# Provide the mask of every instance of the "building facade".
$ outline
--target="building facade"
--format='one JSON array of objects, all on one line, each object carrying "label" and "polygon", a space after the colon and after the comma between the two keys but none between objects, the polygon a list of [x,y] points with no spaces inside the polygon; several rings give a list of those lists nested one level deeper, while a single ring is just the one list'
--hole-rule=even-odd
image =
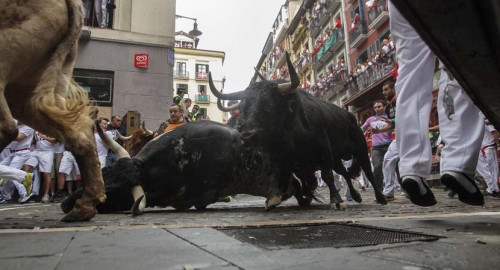
[{"label": "building facade", "polygon": [[86,5],[85,14],[85,26],[79,42],[79,54],[75,65],[74,80],[87,90],[91,98],[95,101],[99,108],[99,116],[110,117],[117,114],[122,116],[129,111],[138,111],[141,115],[141,120],[145,120],[151,129],[157,126],[168,117],[168,106],[172,103],[174,58],[175,8],[175,0],[149,0],[147,5],[141,0],[114,0],[100,9],[96,6],[97,1],[83,1]]},{"label": "building facade", "polygon": [[223,65],[225,58],[225,53],[220,51],[203,50],[197,48],[198,43],[197,39],[182,31],[176,33],[175,40],[175,62],[173,87],[175,92],[179,87],[186,91],[184,98],[190,98],[192,101],[191,110],[195,104],[200,106],[199,114],[205,118],[208,116],[210,120],[222,123],[227,121],[227,114],[219,110],[217,106],[217,98],[211,95],[208,82],[208,73],[210,72],[215,86],[219,89],[223,89]]},{"label": "building facade", "polygon": [[[283,56],[284,52],[288,52],[301,81],[301,87],[313,95],[334,104],[344,107],[355,114],[360,123],[373,114],[372,101],[383,98],[382,93],[382,84],[386,81],[392,79],[392,72],[394,68],[394,50],[390,37],[387,0],[309,0],[295,1],[287,0],[280,11],[273,27],[276,31],[271,32],[270,37],[266,40],[262,56],[257,65],[261,73],[269,79],[288,78],[288,74]],[[288,19],[283,16],[283,10],[287,11]],[[286,33],[278,30],[286,29]],[[253,81],[258,79],[254,76]]]}]

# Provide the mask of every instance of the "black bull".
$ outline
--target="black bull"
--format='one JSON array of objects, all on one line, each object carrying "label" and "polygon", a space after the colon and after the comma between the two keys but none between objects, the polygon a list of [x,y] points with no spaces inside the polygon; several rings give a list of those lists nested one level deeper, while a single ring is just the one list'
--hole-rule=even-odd
[{"label": "black bull", "polygon": [[[275,204],[265,206],[271,209],[280,203],[279,196],[279,191],[290,176],[294,172],[309,185],[311,191],[318,185],[312,173],[320,167],[323,178],[329,187],[331,207],[343,208],[342,200],[334,184],[332,169],[346,179],[353,199],[358,202],[362,201],[361,197],[351,184],[351,179],[358,175],[361,167],[374,188],[377,201],[382,204],[386,204],[386,199],[375,183],[365,139],[362,131],[357,124],[353,114],[335,105],[309,95],[305,90],[297,88],[299,80],[287,53],[286,58],[290,75],[291,83],[284,80],[268,81],[259,74],[262,80],[249,86],[246,90],[234,93],[224,94],[216,89],[209,74],[210,89],[214,95],[220,99],[226,99],[241,100],[238,106],[241,113],[239,121],[239,129],[245,144],[256,147],[262,147],[264,151],[268,153],[272,162],[271,168],[273,172],[270,176],[270,188],[267,200]],[[343,165],[342,160],[354,159],[352,165],[347,171]],[[223,108],[219,102],[219,108],[226,111],[230,111],[236,107]]]},{"label": "black bull", "polygon": [[[132,209],[134,215],[141,214],[145,207],[162,207],[171,206],[177,209],[187,209],[194,206],[198,209],[203,209],[208,205],[217,201],[219,197],[237,194],[246,194],[266,197],[269,183],[268,173],[270,161],[259,151],[242,147],[240,140],[240,134],[234,130],[223,125],[209,121],[198,121],[181,126],[150,141],[137,155],[132,158],[118,145],[106,136],[102,137],[121,158],[110,167],[103,168],[103,177],[105,184],[107,198],[105,202],[98,205],[97,210],[101,213],[105,212],[124,211]],[[288,186],[281,195],[287,198],[294,194],[301,203],[300,190],[300,182],[290,180]],[[77,191],[62,202],[61,207],[65,213],[71,209],[74,203],[81,195],[81,191]],[[101,132],[101,128],[97,125],[98,131]]]}]

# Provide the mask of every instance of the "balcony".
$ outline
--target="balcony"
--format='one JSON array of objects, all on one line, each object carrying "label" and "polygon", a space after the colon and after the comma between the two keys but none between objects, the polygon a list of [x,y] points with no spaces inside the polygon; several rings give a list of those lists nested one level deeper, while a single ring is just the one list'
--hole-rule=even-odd
[{"label": "balcony", "polygon": [[341,0],[328,0],[326,1],[327,11],[328,13],[333,14],[339,7],[340,9],[341,4]]},{"label": "balcony", "polygon": [[[284,51],[286,50],[282,51],[276,63],[275,67],[276,69],[280,69],[284,64],[286,61],[285,52],[287,51]],[[289,54],[291,54],[290,51]]]},{"label": "balcony", "polygon": [[206,80],[204,81],[208,80],[208,73],[206,72],[197,72],[196,75],[196,80]]},{"label": "balcony", "polygon": [[311,19],[310,27],[310,31],[311,37],[316,38],[320,32],[320,29],[318,25],[319,21],[319,18],[315,17],[317,18]]},{"label": "balcony", "polygon": [[185,79],[185,80],[189,79],[189,72],[185,70],[174,70],[174,78],[179,79]]},{"label": "balcony", "polygon": [[331,16],[329,13],[323,11],[325,10],[323,9],[320,10],[319,21],[319,26],[322,27],[327,23]]},{"label": "balcony", "polygon": [[367,38],[367,33],[365,27],[360,27],[363,25],[359,24],[349,32],[351,44],[351,47],[354,49],[360,46]]},{"label": "balcony", "polygon": [[288,32],[289,25],[288,23],[288,19],[285,19],[281,28],[281,29],[278,30],[278,34],[276,36],[274,43],[277,44],[281,44],[281,43],[285,37],[287,32]]},{"label": "balcony", "polygon": [[342,67],[338,69],[334,69],[332,73],[325,77],[320,80],[320,84],[313,85],[309,92],[313,95],[321,98],[326,100],[339,92],[344,89],[344,84],[348,81],[348,77],[346,73],[346,68]]},{"label": "balcony", "polygon": [[352,101],[357,97],[361,95],[372,86],[381,81],[384,81],[389,78],[394,67],[394,64],[391,59],[391,56],[388,56],[369,67],[363,72],[355,76],[351,76],[351,80],[344,86],[347,88],[347,96],[343,102],[348,105]]},{"label": "balcony", "polygon": [[198,103],[210,103],[210,95],[205,95],[197,94],[199,95],[195,95],[195,102]]},{"label": "balcony", "polygon": [[386,7],[387,1],[388,0],[380,0],[378,4],[371,7],[367,10],[370,30],[371,29],[377,29],[384,23],[389,20],[389,13]]}]

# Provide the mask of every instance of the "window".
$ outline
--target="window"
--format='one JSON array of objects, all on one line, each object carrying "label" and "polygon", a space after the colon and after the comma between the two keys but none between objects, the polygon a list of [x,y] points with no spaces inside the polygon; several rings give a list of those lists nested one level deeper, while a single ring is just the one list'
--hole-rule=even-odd
[{"label": "window", "polygon": [[186,63],[184,62],[177,62],[176,64],[176,68],[174,74],[175,77],[180,78],[188,78],[188,75],[186,69]]},{"label": "window", "polygon": [[112,107],[113,87],[114,73],[109,71],[86,70],[82,69],[74,69],[73,76],[74,80],[88,93],[89,97],[92,101],[96,102],[98,106]]},{"label": "window", "polygon": [[207,86],[205,85],[198,85],[198,91],[201,95],[202,93],[205,94],[207,93]]},{"label": "window", "polygon": [[[95,5],[101,5],[94,1],[87,1],[88,17],[89,18],[85,18],[84,25],[94,27],[112,28],[113,26],[114,9],[113,6],[115,6],[112,0],[108,2],[104,3],[106,7],[103,9],[101,6],[95,7]],[[96,8],[101,14],[102,19],[100,22],[96,13]]]},{"label": "window", "polygon": [[208,79],[209,65],[205,64],[196,64],[196,79],[200,79],[204,80]]},{"label": "window", "polygon": [[177,84],[176,90],[177,92],[177,89],[182,88],[185,90],[185,95],[188,95],[189,93],[188,88],[188,84]]}]

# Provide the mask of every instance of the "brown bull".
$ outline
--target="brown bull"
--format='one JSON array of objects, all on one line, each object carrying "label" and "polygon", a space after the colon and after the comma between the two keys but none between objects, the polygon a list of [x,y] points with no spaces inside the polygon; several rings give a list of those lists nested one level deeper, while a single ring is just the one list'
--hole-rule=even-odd
[{"label": "brown bull", "polygon": [[93,135],[91,129],[93,123],[89,115],[88,98],[85,92],[71,81],[73,68],[77,55],[77,44],[83,23],[82,0],[28,0],[22,1],[0,0],[0,70],[0,151],[17,137],[18,131],[13,117],[41,132],[60,139],[73,153],[81,170],[84,190],[83,195],[76,203],[73,209],[64,217],[62,221],[89,221],[96,213],[95,206],[105,200],[104,187]]}]

